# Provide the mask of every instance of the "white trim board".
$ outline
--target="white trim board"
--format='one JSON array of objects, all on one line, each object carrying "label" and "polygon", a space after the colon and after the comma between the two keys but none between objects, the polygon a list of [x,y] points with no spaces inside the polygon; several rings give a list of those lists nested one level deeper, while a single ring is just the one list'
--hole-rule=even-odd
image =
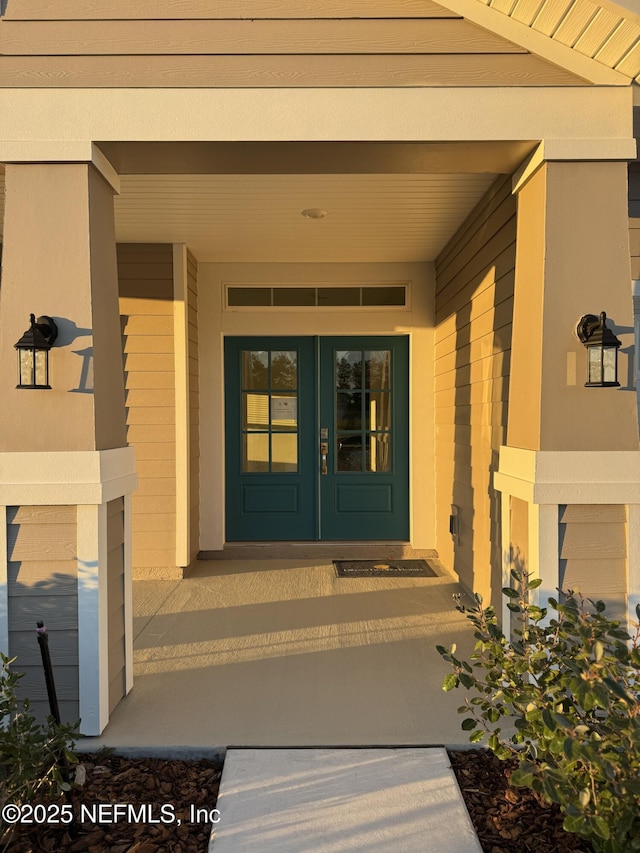
[{"label": "white trim board", "polygon": [[501,446],[498,471],[494,475],[494,488],[503,493],[512,495],[530,503],[543,504],[640,504],[640,451],[537,451]]},{"label": "white trim board", "polygon": [[134,491],[138,487],[133,448],[124,447],[99,451],[39,452],[6,452],[0,454],[0,505],[74,505],[101,504]]}]

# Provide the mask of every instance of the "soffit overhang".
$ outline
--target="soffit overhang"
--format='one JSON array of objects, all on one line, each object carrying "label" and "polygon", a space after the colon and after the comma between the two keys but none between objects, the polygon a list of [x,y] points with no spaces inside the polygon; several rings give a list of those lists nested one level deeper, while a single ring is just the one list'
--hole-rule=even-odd
[{"label": "soffit overhang", "polygon": [[550,0],[441,0],[441,5],[551,62],[595,84],[624,85],[634,81],[640,84],[640,7],[637,0]]}]

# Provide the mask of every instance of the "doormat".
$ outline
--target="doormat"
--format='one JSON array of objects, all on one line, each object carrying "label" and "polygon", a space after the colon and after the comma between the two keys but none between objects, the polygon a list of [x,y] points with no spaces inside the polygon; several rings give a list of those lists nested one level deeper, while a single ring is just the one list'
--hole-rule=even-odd
[{"label": "doormat", "polygon": [[425,559],[411,559],[409,560],[363,560],[333,561],[338,577],[361,577],[390,576],[434,577],[438,575]]}]

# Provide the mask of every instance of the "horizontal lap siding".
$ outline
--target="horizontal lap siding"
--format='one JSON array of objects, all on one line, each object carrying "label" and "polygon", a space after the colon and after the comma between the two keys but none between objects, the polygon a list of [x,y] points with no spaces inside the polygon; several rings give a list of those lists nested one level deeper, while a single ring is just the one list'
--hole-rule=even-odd
[{"label": "horizontal lap siding", "polygon": [[302,4],[287,0],[252,0],[217,3],[187,2],[137,3],[50,3],[10,0],[0,26],[0,86],[109,87],[134,86],[240,87],[253,86],[356,86],[561,85],[582,84],[580,79],[528,53],[522,48],[430,2],[352,1]]},{"label": "horizontal lap siding", "polygon": [[633,280],[640,280],[640,163],[630,166],[629,175],[629,236],[631,260],[631,274]]},{"label": "horizontal lap siding", "polygon": [[175,375],[173,317],[173,263],[172,246],[163,244],[119,244],[117,250],[124,360],[128,444],[134,447],[139,486],[132,499],[132,547],[134,568],[163,568],[175,566],[176,536],[176,504]]},{"label": "horizontal lap siding", "polygon": [[19,685],[19,695],[29,699],[36,718],[43,721],[50,712],[36,631],[37,621],[43,620],[48,630],[50,651],[60,712],[64,722],[76,722],[79,715],[78,689],[77,540],[76,507],[61,506],[7,507],[7,539],[9,618],[9,658],[16,657],[15,670],[25,674]]},{"label": "horizontal lap siding", "polygon": [[[492,478],[497,466],[499,447],[505,443],[508,408],[509,373],[515,266],[516,204],[512,194],[510,178],[500,178],[436,260],[436,330],[435,359],[436,448],[437,536],[439,552],[444,561],[453,567],[467,586],[487,594],[490,586],[499,589],[501,565],[498,498],[492,487]],[[459,525],[460,542],[454,549],[449,530],[449,508],[452,503],[460,508]]]},{"label": "horizontal lap siding", "polygon": [[[200,457],[199,434],[199,361],[197,357],[189,357],[189,385],[190,409],[189,418],[190,432],[189,439],[190,489],[189,502],[190,514],[189,523],[190,527],[189,534],[191,557],[195,557],[199,549],[199,477]],[[197,262],[193,255],[188,250],[187,255],[187,289],[189,322],[188,327],[189,348],[198,353],[198,275]]]},{"label": "horizontal lap siding", "polygon": [[560,587],[565,591],[573,589],[595,600],[601,599],[607,604],[607,615],[624,623],[627,617],[627,539],[626,508],[622,505],[598,506],[584,505],[562,505],[559,512]]}]

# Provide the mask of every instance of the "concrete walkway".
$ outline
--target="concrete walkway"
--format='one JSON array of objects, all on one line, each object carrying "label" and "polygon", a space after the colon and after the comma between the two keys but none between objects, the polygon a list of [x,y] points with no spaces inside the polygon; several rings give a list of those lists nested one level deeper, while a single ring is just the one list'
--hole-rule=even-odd
[{"label": "concrete walkway", "polygon": [[460,588],[443,570],[438,578],[337,578],[332,564],[309,561],[234,561],[201,561],[188,577],[179,581],[138,581],[134,583],[135,630],[133,691],[117,707],[103,736],[87,741],[87,749],[106,745],[119,747],[338,746],[417,746],[467,743],[456,710],[463,698],[459,690],[445,695],[440,687],[448,669],[435,650],[435,645],[457,643],[460,655],[468,656],[473,646],[472,625],[453,607],[452,594]]},{"label": "concrete walkway", "polygon": [[90,751],[104,745],[169,756],[183,750],[227,748],[220,798],[221,822],[216,826],[215,853],[245,853],[252,850],[303,853],[399,851],[403,853],[475,853],[480,850],[444,750],[423,747],[467,744],[456,709],[463,699],[459,692],[442,693],[442,679],[449,670],[434,648],[456,642],[461,656],[468,657],[474,644],[471,623],[453,607],[452,594],[461,589],[437,564],[438,578],[337,578],[331,561],[301,560],[202,561],[187,578],[177,581],[135,581],[134,689],[117,707],[102,737],[85,739],[82,748]]},{"label": "concrete walkway", "polygon": [[231,750],[227,753],[217,805],[221,816],[213,832],[210,853],[245,853],[256,850],[266,853],[435,853],[480,853],[481,848],[468,816],[444,749],[319,749]]}]

